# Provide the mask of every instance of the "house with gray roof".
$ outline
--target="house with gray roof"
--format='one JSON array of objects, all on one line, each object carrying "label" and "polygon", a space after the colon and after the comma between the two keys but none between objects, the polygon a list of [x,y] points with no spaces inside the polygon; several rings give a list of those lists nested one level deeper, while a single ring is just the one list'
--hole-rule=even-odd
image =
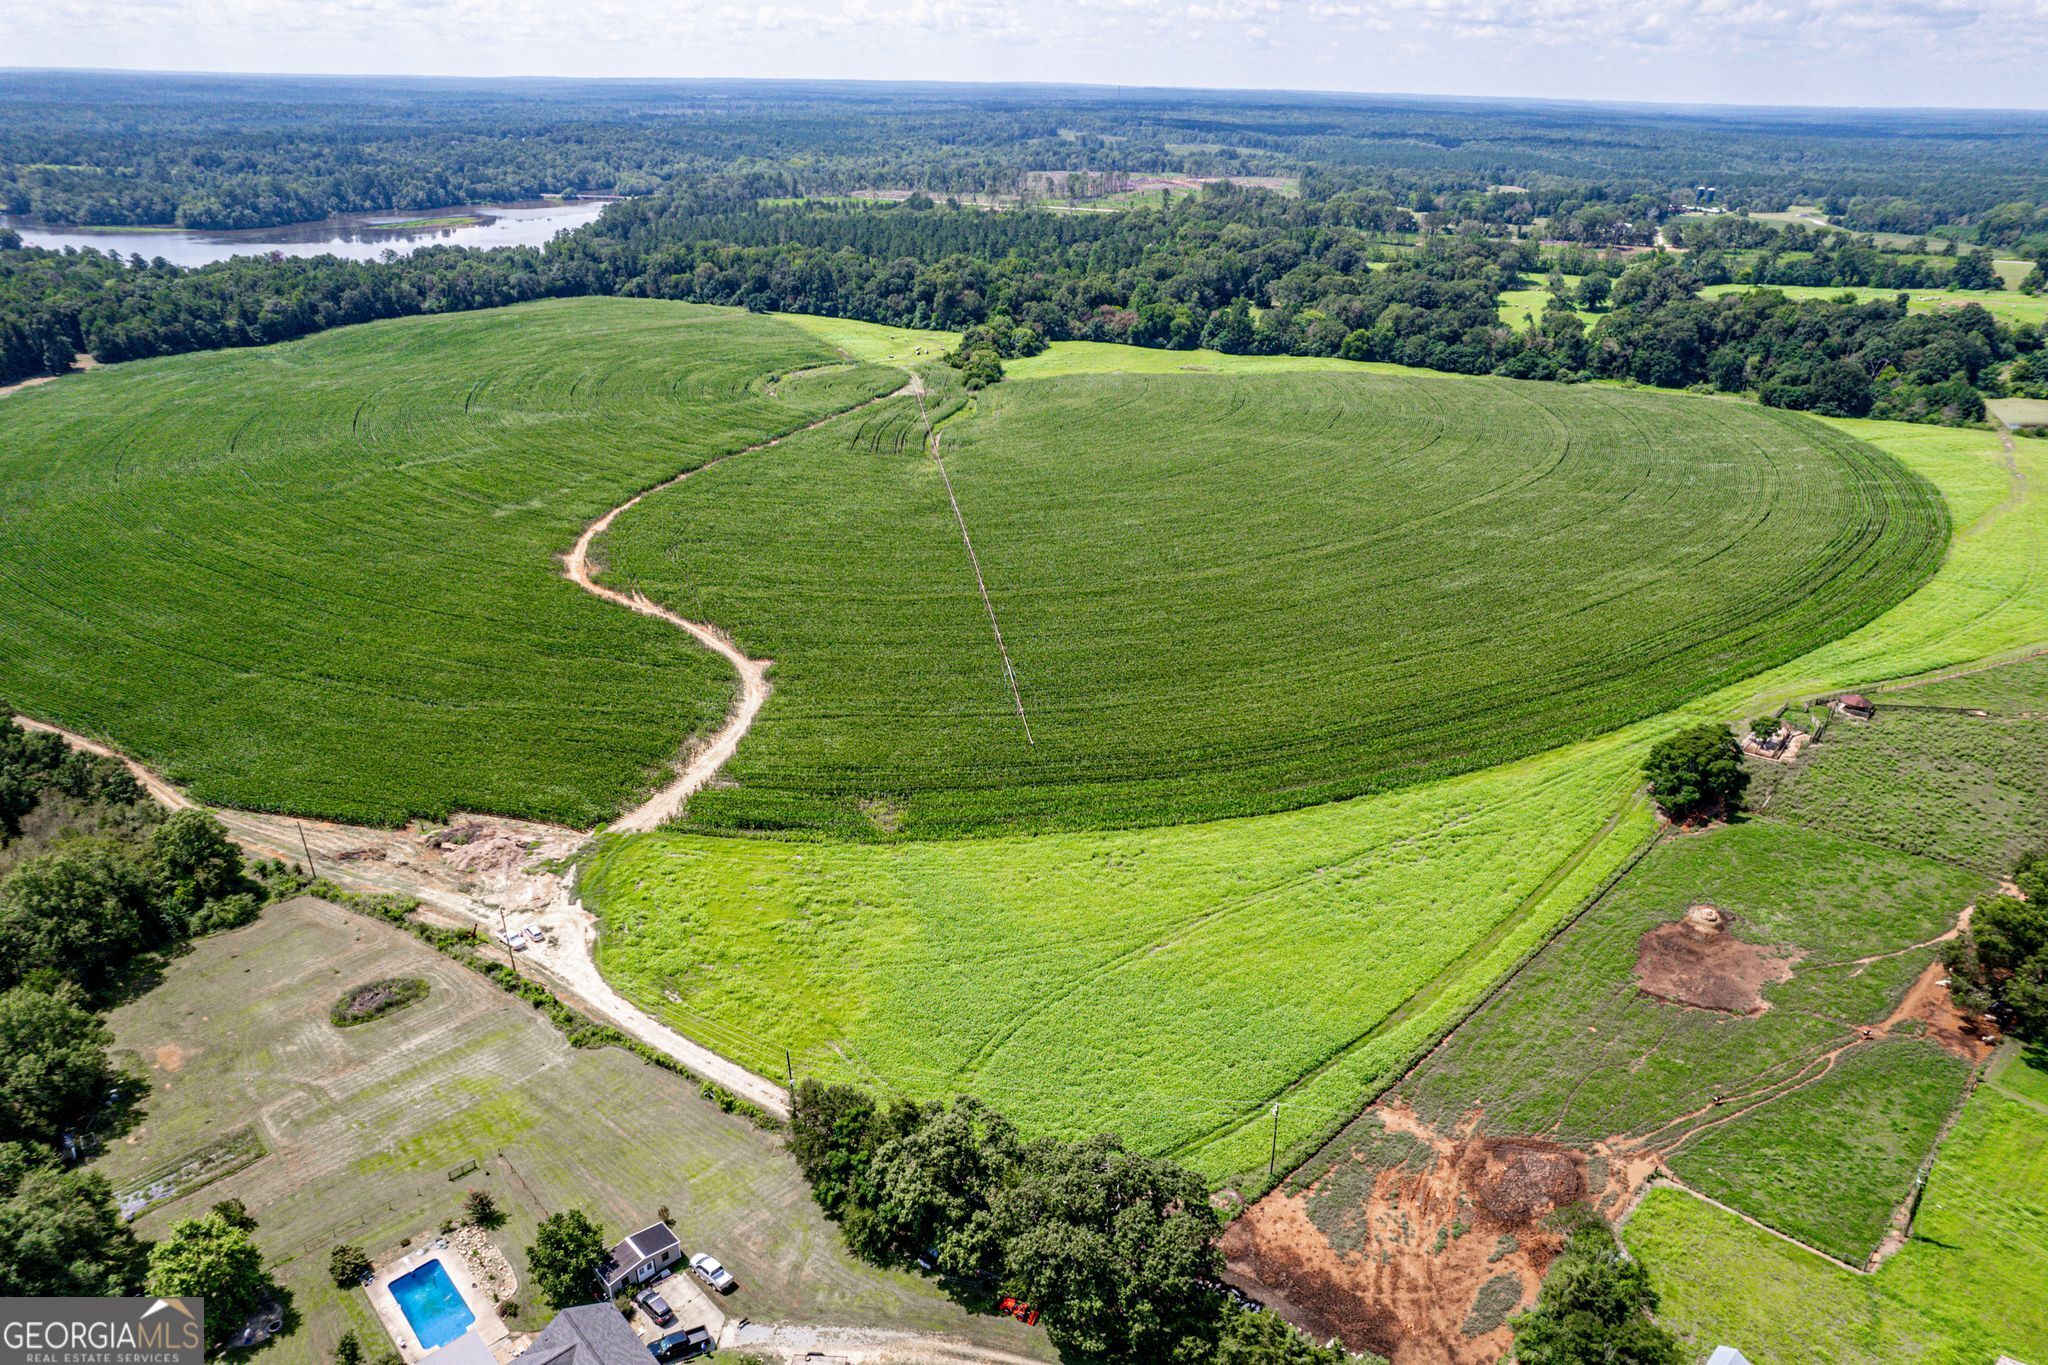
[{"label": "house with gray roof", "polygon": [[562,1310],[514,1360],[511,1365],[651,1365],[648,1350],[617,1309],[608,1302],[575,1306]]},{"label": "house with gray roof", "polygon": [[630,1235],[612,1248],[597,1271],[606,1297],[616,1295],[621,1289],[645,1283],[676,1264],[682,1257],[679,1241],[673,1230],[664,1222],[658,1222]]}]

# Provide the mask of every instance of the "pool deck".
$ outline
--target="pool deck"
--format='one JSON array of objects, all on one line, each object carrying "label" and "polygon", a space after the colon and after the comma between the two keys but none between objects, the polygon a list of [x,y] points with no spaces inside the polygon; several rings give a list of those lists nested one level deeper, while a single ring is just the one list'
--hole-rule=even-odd
[{"label": "pool deck", "polygon": [[513,1344],[511,1334],[498,1314],[491,1294],[482,1286],[464,1256],[439,1235],[429,1235],[423,1244],[376,1268],[365,1288],[372,1308],[406,1365],[416,1365],[434,1353],[421,1347],[391,1290],[389,1284],[429,1261],[437,1258],[474,1318],[469,1330],[501,1361],[509,1358]]}]

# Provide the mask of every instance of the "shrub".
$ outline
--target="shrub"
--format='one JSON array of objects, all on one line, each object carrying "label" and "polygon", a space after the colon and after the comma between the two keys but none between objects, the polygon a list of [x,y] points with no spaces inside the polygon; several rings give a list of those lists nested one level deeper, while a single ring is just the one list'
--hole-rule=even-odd
[{"label": "shrub", "polygon": [[465,1215],[470,1223],[485,1230],[495,1229],[504,1223],[504,1215],[495,1204],[495,1200],[487,1190],[472,1188],[466,1191],[464,1203]]},{"label": "shrub", "polygon": [[425,979],[410,977],[380,979],[360,985],[344,993],[330,1011],[330,1022],[337,1027],[349,1027],[384,1016],[419,1000],[428,993],[429,986]]},{"label": "shrub", "polygon": [[[331,1249],[329,1265],[330,1274],[337,1287],[345,1289],[360,1285],[370,1276],[372,1269],[369,1259],[360,1247],[349,1244],[340,1244]],[[337,1363],[341,1360],[337,1348]]]}]

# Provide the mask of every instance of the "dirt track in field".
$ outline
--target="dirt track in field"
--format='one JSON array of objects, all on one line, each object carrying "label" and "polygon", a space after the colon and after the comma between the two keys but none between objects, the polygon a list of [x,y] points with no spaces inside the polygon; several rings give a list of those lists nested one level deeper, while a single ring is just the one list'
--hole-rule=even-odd
[{"label": "dirt track in field", "polygon": [[671,624],[730,662],[739,678],[739,690],[723,725],[713,734],[695,743],[679,763],[675,777],[646,800],[611,823],[612,831],[647,833],[677,816],[690,795],[705,786],[735,752],[773,688],[767,676],[773,660],[749,658],[723,631],[707,623],[693,622],[651,600],[638,590],[623,591],[599,583],[591,554],[593,543],[609,529],[617,517],[652,495],[676,486],[694,475],[738,457],[773,447],[791,436],[814,430],[858,410],[900,396],[916,394],[922,407],[923,383],[914,375],[901,389],[819,419],[793,432],[708,461],[641,492],[614,507],[586,527],[564,559],[564,576],[581,588],[606,601]]}]

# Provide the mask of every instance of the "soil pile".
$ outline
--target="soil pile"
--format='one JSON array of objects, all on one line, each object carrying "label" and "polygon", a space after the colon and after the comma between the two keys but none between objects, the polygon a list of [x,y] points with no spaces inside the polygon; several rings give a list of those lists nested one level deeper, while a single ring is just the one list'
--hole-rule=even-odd
[{"label": "soil pile", "polygon": [[1765,985],[1790,979],[1795,959],[1766,946],[1743,942],[1730,934],[1731,917],[1711,904],[1691,906],[1681,920],[1654,928],[1642,936],[1634,975],[1642,994],[1664,1002],[1736,1015],[1754,1015],[1769,1007],[1760,994]]}]

